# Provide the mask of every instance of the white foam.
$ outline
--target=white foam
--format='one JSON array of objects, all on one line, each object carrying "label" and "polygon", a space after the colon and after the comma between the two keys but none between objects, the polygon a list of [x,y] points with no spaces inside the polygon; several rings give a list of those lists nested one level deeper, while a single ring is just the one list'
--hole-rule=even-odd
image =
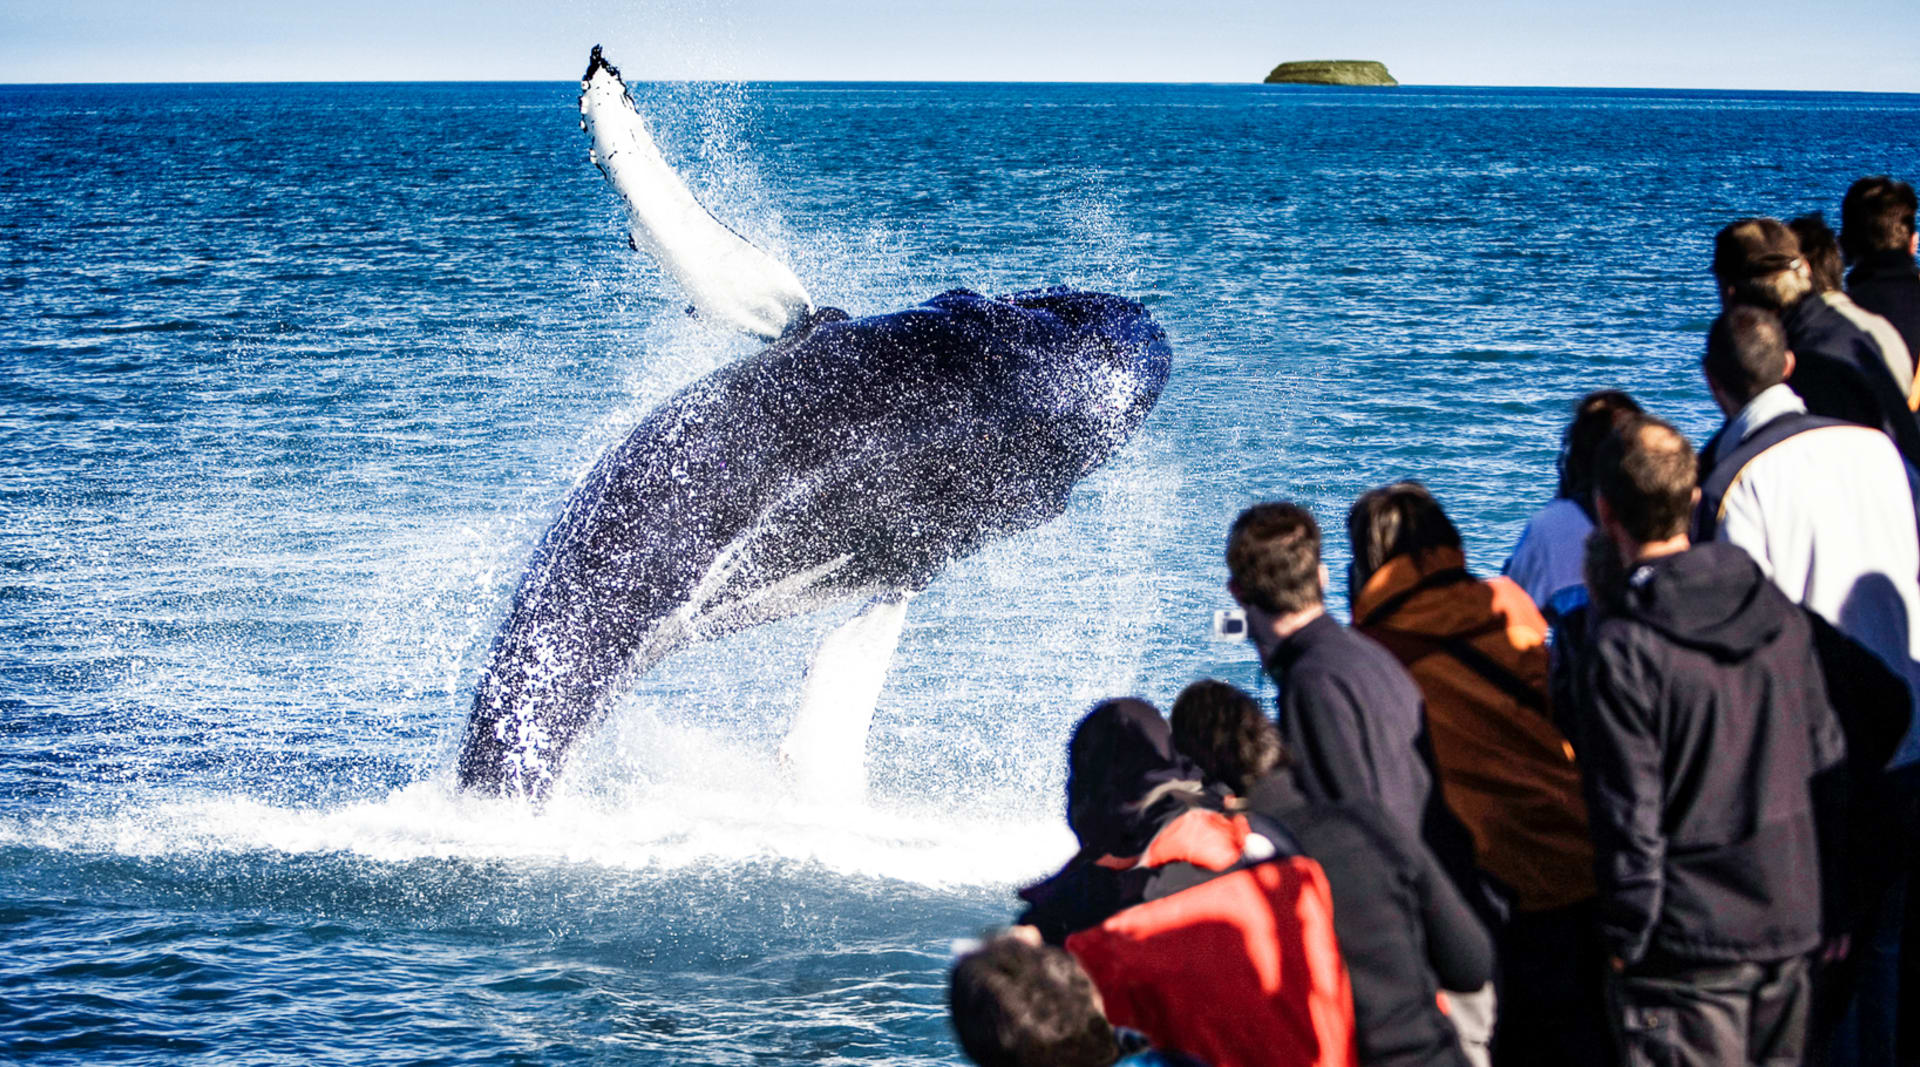
[{"label": "white foam", "polygon": [[0,845],[150,858],[194,854],[274,852],[291,856],[347,854],[378,862],[489,860],[582,864],[629,870],[668,871],[709,865],[772,860],[816,865],[844,875],[883,878],[931,886],[1016,884],[1043,874],[1070,853],[1073,840],[1058,820],[970,817],[929,808],[884,810],[860,804],[810,804],[778,796],[666,786],[613,806],[592,797],[560,796],[539,812],[521,803],[465,796],[436,781],[409,785],[382,799],[316,808],[275,805],[237,794],[179,797],[103,812],[0,818]]}]

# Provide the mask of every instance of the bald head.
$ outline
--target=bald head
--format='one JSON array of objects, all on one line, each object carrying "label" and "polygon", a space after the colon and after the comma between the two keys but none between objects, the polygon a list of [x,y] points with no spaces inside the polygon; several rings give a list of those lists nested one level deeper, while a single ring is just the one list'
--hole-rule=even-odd
[{"label": "bald head", "polygon": [[1642,415],[1627,419],[1601,447],[1596,457],[1595,492],[1625,534],[1643,544],[1667,541],[1685,534],[1692,508],[1697,475],[1697,460],[1691,445],[1677,429],[1662,420]]}]

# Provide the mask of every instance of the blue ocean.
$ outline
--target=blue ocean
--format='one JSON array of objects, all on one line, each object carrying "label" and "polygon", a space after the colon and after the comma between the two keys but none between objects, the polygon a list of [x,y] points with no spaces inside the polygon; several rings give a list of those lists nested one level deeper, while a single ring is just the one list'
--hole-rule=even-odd
[{"label": "blue ocean", "polygon": [[1172,339],[1174,374],[1139,436],[1077,488],[1065,516],[953,564],[914,602],[873,723],[865,803],[813,805],[784,793],[775,758],[813,644],[854,609],[830,610],[691,648],[638,679],[541,809],[457,794],[451,759],[487,646],[539,535],[597,456],[666,396],[756,346],[697,320],[654,263],[628,249],[620,205],[589,161],[571,83],[0,87],[0,966],[0,1061],[36,1064],[953,1064],[943,985],[954,945],[1014,915],[1013,890],[1072,851],[1062,817],[1066,731],[1098,697],[1137,693],[1164,704],[1195,677],[1260,682],[1249,650],[1208,639],[1212,610],[1228,605],[1221,551],[1226,524],[1252,500],[1291,497],[1320,515],[1340,574],[1345,508],[1363,489],[1406,476],[1426,481],[1462,526],[1474,570],[1496,573],[1526,517],[1552,495],[1558,434],[1577,395],[1621,386],[1698,438],[1715,422],[1696,363],[1716,301],[1707,269],[1712,232],[1733,217],[1825,210],[1863,173],[1920,174],[1920,96],[1403,88],[1363,92],[1234,85],[658,84],[634,89],[664,151],[720,219],[791,264],[816,298],[860,315],[895,310],[956,286],[993,294],[1062,282],[1142,299]]}]

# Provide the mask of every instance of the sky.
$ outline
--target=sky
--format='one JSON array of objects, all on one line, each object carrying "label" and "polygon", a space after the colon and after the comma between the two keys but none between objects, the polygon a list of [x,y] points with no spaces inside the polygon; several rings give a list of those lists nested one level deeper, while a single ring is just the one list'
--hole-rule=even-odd
[{"label": "sky", "polygon": [[0,0],[0,83],[336,80],[565,80],[577,78],[595,42],[633,79],[1188,82],[1257,82],[1278,61],[1316,58],[1378,59],[1406,84],[1829,90],[1920,92],[1920,0],[1843,0],[1817,5],[1798,0],[1593,0],[1505,0],[1469,5],[1432,0],[1044,0],[930,3],[912,0],[579,0],[561,5],[512,0],[325,0],[295,4],[242,0]]}]

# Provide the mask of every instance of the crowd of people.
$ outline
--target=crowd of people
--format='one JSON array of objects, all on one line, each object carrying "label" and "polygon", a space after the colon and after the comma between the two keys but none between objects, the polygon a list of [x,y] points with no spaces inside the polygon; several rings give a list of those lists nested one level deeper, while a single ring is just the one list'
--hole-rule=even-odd
[{"label": "crowd of people", "polygon": [[1239,515],[1226,536],[1230,588],[1277,693],[1273,707],[1224,682],[1200,680],[1181,692],[1167,715],[1137,698],[1101,702],[1068,742],[1067,817],[1081,849],[1057,874],[1025,890],[1017,924],[956,961],[949,985],[953,1026],[966,1055],[985,1067],[1130,1064],[1275,1065],[1872,1065],[1920,1062],[1920,936],[1902,958],[1903,931],[1920,923],[1910,867],[1920,813],[1920,475],[1920,293],[1913,188],[1873,176],[1846,191],[1837,237],[1819,216],[1740,219],[1717,233],[1710,267],[1722,301],[1699,366],[1725,424],[1700,447],[1617,390],[1582,397],[1563,438],[1557,498],[1530,521],[1499,578],[1476,578],[1443,503],[1414,480],[1367,491],[1348,510],[1350,626],[1328,615],[1320,524],[1296,503],[1264,502]]}]

